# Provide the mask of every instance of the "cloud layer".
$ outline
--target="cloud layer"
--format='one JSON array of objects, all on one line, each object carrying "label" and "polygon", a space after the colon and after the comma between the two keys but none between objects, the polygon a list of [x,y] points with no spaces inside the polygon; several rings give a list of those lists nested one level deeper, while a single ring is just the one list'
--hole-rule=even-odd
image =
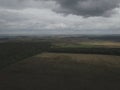
[{"label": "cloud layer", "polygon": [[60,8],[57,10],[55,11],[62,12],[68,14],[73,14],[87,16],[102,16],[100,15],[104,16],[105,15],[113,9],[119,6],[120,0],[55,0],[59,3],[57,4],[60,4]]},{"label": "cloud layer", "polygon": [[0,34],[120,34],[120,13],[119,0],[93,0],[45,0],[0,0]]}]

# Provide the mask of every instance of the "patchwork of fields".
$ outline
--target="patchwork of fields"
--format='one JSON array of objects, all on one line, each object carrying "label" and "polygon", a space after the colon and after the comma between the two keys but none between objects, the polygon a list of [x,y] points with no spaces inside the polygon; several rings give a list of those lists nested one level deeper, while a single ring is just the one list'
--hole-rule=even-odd
[{"label": "patchwork of fields", "polygon": [[27,40],[13,41],[1,42],[0,45],[0,90],[120,90],[120,85],[119,87],[120,81],[120,42],[116,41],[102,41],[90,40],[84,41],[73,39],[69,41],[68,39],[50,39],[48,38],[46,39],[31,40],[27,39]]}]

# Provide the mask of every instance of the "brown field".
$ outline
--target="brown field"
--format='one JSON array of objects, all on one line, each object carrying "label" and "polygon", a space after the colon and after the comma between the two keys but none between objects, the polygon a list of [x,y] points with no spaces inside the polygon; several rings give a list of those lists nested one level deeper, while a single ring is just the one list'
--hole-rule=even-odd
[{"label": "brown field", "polygon": [[76,42],[76,41],[62,42],[56,42],[52,45],[55,47],[64,47],[62,48],[66,47],[70,47],[68,48],[73,47],[87,47],[85,48],[94,47],[99,47],[112,48],[120,48],[120,42],[106,41],[98,41],[92,40],[94,41],[91,40],[89,41],[82,41]]},{"label": "brown field", "polygon": [[105,55],[85,54],[73,54],[55,53],[44,53],[37,55],[12,65],[5,68],[0,71],[0,90],[120,90],[120,56]]},{"label": "brown field", "polygon": [[83,44],[86,44],[99,46],[112,47],[116,47],[114,48],[118,47],[116,48],[120,47],[120,42],[107,41],[94,41],[92,42],[83,42]]}]

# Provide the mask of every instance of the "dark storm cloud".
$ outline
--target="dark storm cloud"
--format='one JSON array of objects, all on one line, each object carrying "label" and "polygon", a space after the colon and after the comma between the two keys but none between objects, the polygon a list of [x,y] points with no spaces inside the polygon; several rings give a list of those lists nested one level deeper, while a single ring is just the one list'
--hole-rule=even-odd
[{"label": "dark storm cloud", "polygon": [[85,16],[108,16],[112,13],[111,10],[119,6],[120,2],[120,0],[0,0],[0,7],[6,8],[17,9],[33,8],[39,8],[44,7],[51,8],[51,10],[53,10],[59,13],[68,14],[80,15]]},{"label": "dark storm cloud", "polygon": [[72,14],[86,16],[101,16],[101,15],[103,16],[107,14],[110,14],[111,10],[119,6],[120,0],[56,0],[56,1],[60,6],[61,7],[55,10],[55,11],[67,14]]}]

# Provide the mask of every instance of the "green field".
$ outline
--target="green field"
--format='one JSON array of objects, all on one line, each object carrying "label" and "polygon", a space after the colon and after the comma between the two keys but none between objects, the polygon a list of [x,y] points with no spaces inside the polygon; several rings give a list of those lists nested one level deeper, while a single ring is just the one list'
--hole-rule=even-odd
[{"label": "green field", "polygon": [[49,42],[42,42],[44,41],[36,42],[33,41],[32,43],[31,41],[29,42],[17,41],[19,42],[13,41],[15,42],[8,42],[0,43],[0,69],[7,66],[11,64],[19,61],[25,58],[27,58],[42,52],[46,51],[51,45]]}]

